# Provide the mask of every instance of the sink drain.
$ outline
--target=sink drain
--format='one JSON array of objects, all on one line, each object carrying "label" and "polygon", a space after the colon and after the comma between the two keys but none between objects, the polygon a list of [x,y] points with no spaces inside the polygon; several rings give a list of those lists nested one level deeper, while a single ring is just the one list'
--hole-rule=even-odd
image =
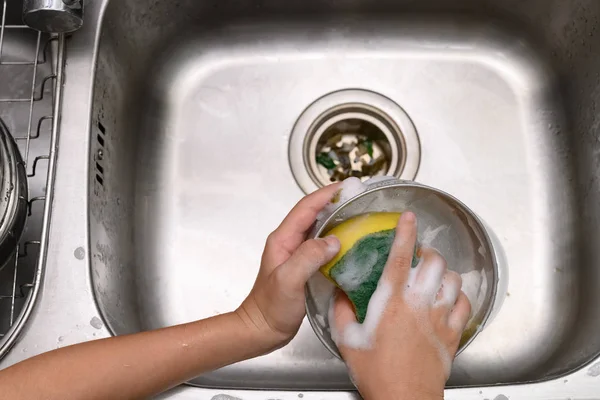
[{"label": "sink drain", "polygon": [[325,185],[353,176],[365,180],[375,176],[392,175],[402,179],[411,180],[415,178],[420,160],[420,145],[416,130],[410,119],[401,107],[388,98],[373,92],[362,90],[343,90],[325,95],[313,103],[301,114],[294,127],[290,138],[289,153],[290,164],[294,177],[304,192],[309,193]]}]

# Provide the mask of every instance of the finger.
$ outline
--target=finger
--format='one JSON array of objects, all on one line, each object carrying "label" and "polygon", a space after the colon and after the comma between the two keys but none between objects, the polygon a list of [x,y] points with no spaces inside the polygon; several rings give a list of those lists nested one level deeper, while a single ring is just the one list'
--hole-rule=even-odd
[{"label": "finger", "polygon": [[332,300],[332,305],[330,308],[328,317],[331,334],[332,339],[341,350],[342,344],[342,334],[350,324],[357,323],[357,321],[353,305],[349,299],[343,291],[336,289],[334,297]]},{"label": "finger", "polygon": [[305,240],[307,231],[309,230],[315,221],[318,214],[331,199],[339,188],[339,184],[337,183],[320,189],[306,196],[298,202],[285,218],[276,230],[272,232],[267,240],[264,257],[271,264],[278,265],[284,262],[300,245]]},{"label": "finger", "polygon": [[344,292],[338,289],[337,288],[334,304],[334,310],[335,326],[339,329],[343,329],[349,324],[357,321],[355,313],[354,308],[350,300]]},{"label": "finger", "polygon": [[469,301],[465,294],[461,291],[455,304],[450,313],[448,321],[448,326],[456,332],[461,333],[463,332],[469,320],[471,313],[471,306]]},{"label": "finger", "polygon": [[414,213],[406,211],[401,214],[396,230],[396,233],[389,257],[383,273],[384,278],[395,284],[402,284],[406,281],[412,262],[416,240],[417,231],[416,226],[416,217]]},{"label": "finger", "polygon": [[456,302],[460,293],[461,293],[462,279],[460,275],[454,271],[446,270],[446,273],[444,274],[440,288],[437,293],[436,299],[434,305],[436,307],[442,307],[450,311],[450,310]]},{"label": "finger", "polygon": [[334,236],[327,236],[329,237],[308,240],[302,243],[289,259],[275,270],[278,275],[277,280],[285,289],[303,293],[306,282],[320,267],[330,261],[340,251],[340,241]]},{"label": "finger", "polygon": [[414,282],[410,282],[413,291],[417,294],[430,305],[434,303],[436,295],[440,288],[442,283],[442,280],[447,270],[446,261],[435,249],[427,248],[422,249],[421,259],[417,269]]}]

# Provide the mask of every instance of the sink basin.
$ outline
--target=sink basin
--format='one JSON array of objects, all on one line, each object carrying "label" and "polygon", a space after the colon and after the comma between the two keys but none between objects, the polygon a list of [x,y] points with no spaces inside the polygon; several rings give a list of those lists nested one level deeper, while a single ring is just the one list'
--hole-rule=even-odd
[{"label": "sink basin", "polygon": [[[410,121],[419,139],[399,154],[419,154],[418,170],[410,178],[445,191],[462,200],[486,222],[501,254],[504,280],[499,308],[490,324],[457,359],[448,385],[456,387],[535,382],[566,375],[593,359],[600,350],[600,297],[600,247],[600,208],[598,198],[598,118],[596,110],[600,82],[599,33],[600,3],[592,1],[434,1],[245,1],[234,6],[218,1],[157,2],[146,0],[110,1],[104,7],[94,83],[89,180],[89,222],[91,250],[91,275],[96,302],[112,334],[120,335],[177,324],[234,310],[252,287],[266,237],[309,188],[299,184],[303,163],[290,164],[290,158],[303,148],[295,128],[302,113],[320,99],[348,88],[369,93],[401,110],[407,118],[397,124],[402,147],[404,124]],[[323,348],[306,321],[295,339],[285,348],[266,356],[221,369],[194,379],[191,384],[205,387],[313,390],[345,390],[353,388],[344,365]],[[358,98],[347,103],[365,112],[383,107]]]}]

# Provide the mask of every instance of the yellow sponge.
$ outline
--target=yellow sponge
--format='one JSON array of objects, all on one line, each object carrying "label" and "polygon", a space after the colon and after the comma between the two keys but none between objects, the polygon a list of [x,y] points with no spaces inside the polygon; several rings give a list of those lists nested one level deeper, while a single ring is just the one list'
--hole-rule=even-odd
[{"label": "yellow sponge", "polygon": [[322,236],[335,235],[339,240],[341,245],[339,253],[328,263],[321,267],[320,271],[327,277],[330,278],[329,273],[332,268],[356,243],[360,239],[369,234],[383,231],[395,228],[402,213],[384,212],[378,212],[376,213],[369,213],[356,216],[345,221],[323,234]]}]

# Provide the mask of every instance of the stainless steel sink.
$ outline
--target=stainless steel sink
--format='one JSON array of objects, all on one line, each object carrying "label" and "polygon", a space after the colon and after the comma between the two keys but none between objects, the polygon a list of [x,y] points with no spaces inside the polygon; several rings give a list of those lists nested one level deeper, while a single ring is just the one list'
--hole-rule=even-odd
[{"label": "stainless steel sink", "polygon": [[[416,180],[452,193],[472,207],[490,226],[507,258],[508,282],[501,308],[492,323],[456,363],[450,384],[459,386],[534,381],[563,374],[591,359],[600,349],[599,312],[589,306],[599,299],[592,283],[599,280],[597,269],[588,267],[595,258],[595,196],[591,196],[594,122],[592,85],[598,82],[593,61],[595,13],[600,11],[592,2],[586,12],[579,1],[553,8],[542,2],[460,2],[453,7],[437,2],[342,2],[263,2],[230,9],[217,2],[167,4],[132,1],[108,3],[102,24],[92,109],[92,155],[90,166],[90,221],[94,293],[103,315],[115,335],[190,321],[235,309],[251,287],[266,236],[303,194],[290,169],[290,134],[301,113],[317,99],[342,89],[360,89],[381,94],[399,105],[412,120],[420,140],[421,161]],[[226,368],[194,380],[196,385],[244,388],[351,389],[343,364],[330,356],[306,323],[292,344],[271,355]]]},{"label": "stainless steel sink", "polygon": [[[597,30],[600,7],[598,1],[434,0],[245,1],[234,4],[215,1],[89,1],[84,27],[69,40],[55,198],[51,235],[43,296],[22,341],[22,348],[41,342],[40,350],[114,334],[119,335],[185,322],[232,310],[242,301],[253,283],[265,238],[297,200],[316,187],[302,161],[306,151],[300,117],[310,106],[335,97],[339,103],[326,103],[350,112],[406,115],[396,124],[401,156],[421,159],[417,172],[407,177],[452,193],[481,216],[494,236],[502,259],[503,287],[494,319],[455,363],[446,399],[587,398],[600,394],[600,286],[600,202],[598,120],[595,103],[600,100],[600,34]],[[262,399],[323,398],[348,399],[356,397],[343,364],[330,355],[305,322],[293,343],[272,354],[209,373],[170,393],[165,398]],[[347,89],[366,94],[344,99],[334,94]],[[403,137],[414,128],[419,141]],[[5,363],[19,361],[13,350]],[[49,327],[58,318],[63,325]]]}]

